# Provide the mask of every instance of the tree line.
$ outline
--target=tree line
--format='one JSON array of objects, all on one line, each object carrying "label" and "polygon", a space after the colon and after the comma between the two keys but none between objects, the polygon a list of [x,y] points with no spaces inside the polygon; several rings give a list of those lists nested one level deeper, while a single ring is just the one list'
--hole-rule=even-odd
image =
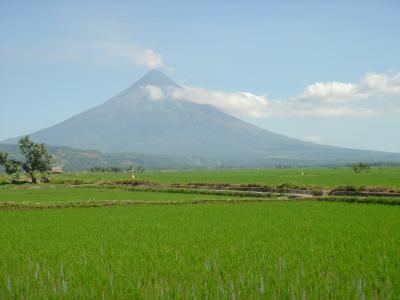
[{"label": "tree line", "polygon": [[93,172],[112,172],[117,173],[130,172],[134,171],[137,173],[142,173],[146,170],[141,166],[135,167],[132,166],[124,168],[114,166],[116,167],[94,167],[90,168],[90,171]]}]

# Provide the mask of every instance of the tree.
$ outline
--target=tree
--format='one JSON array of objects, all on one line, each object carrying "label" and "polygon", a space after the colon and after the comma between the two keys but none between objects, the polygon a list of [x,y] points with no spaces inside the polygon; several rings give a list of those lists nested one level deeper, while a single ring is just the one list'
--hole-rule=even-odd
[{"label": "tree", "polygon": [[3,165],[3,167],[6,161],[7,161],[8,153],[4,152],[0,152],[0,165]]},{"label": "tree", "polygon": [[7,174],[13,177],[13,181],[18,181],[20,177],[20,175],[22,168],[22,164],[21,162],[14,159],[8,159],[8,153],[0,152],[0,165],[4,166],[5,170]]},{"label": "tree", "polygon": [[355,173],[361,173],[361,174],[365,171],[369,171],[370,167],[370,165],[363,163],[360,162],[360,163],[352,165],[352,169],[353,169]]},{"label": "tree", "polygon": [[8,153],[0,152],[0,163],[5,169],[6,173],[14,177],[14,180],[18,181],[22,170],[29,176],[31,177],[33,183],[37,183],[36,173],[39,172],[45,174],[49,172],[51,167],[51,155],[47,151],[44,144],[37,144],[31,141],[29,137],[27,136],[20,139],[19,142],[20,147],[19,148],[22,154],[25,156],[25,160],[23,162],[13,159],[8,159]]},{"label": "tree", "polygon": [[20,149],[21,153],[25,156],[25,160],[22,164],[22,168],[25,172],[27,174],[31,177],[33,183],[37,182],[36,176],[35,172],[45,173],[49,173],[51,166],[51,160],[52,156],[48,153],[46,148],[45,148],[44,144],[39,144],[35,143],[30,140],[29,136],[25,136],[19,140]]}]

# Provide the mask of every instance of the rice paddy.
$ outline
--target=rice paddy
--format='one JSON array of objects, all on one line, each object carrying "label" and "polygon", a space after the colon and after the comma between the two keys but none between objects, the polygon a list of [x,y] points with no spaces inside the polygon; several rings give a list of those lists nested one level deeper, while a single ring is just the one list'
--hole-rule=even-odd
[{"label": "rice paddy", "polygon": [[[83,173],[77,175],[78,179],[96,182],[96,184],[72,185],[55,183],[36,185],[0,185],[0,206],[11,201],[16,205],[27,205],[25,210],[0,209],[0,299],[259,299],[397,299],[400,294],[400,206],[387,204],[399,204],[399,198],[373,197],[316,197],[301,201],[295,198],[259,195],[249,193],[241,194],[232,191],[176,189],[162,190],[156,184],[150,189],[109,184],[127,174],[107,174],[103,176]],[[163,177],[164,172],[145,172],[146,180],[160,184],[195,182],[194,178],[200,173],[198,182],[228,182],[245,184],[261,182],[266,185],[278,185],[279,181],[272,182],[259,175],[257,170],[239,170],[229,174],[224,170],[211,175],[213,171],[173,171],[164,173],[175,175]],[[396,169],[388,169],[380,182],[397,186]],[[57,180],[70,180],[68,173],[57,176]],[[369,173],[365,182],[377,182]],[[335,186],[339,181],[330,181],[325,186]],[[33,210],[35,206],[54,209]],[[359,184],[353,178],[351,184]],[[325,170],[319,172],[323,178]]]},{"label": "rice paddy", "polygon": [[[383,186],[396,188],[400,188],[400,168],[394,167],[374,167],[368,172],[361,174],[357,174],[349,167],[343,168],[307,168],[267,169],[197,170],[173,170],[155,171],[149,170],[137,175],[138,180],[148,181],[162,184],[183,183],[227,183],[260,184],[274,186],[285,184],[304,186],[313,186],[325,188],[332,188],[340,186],[351,185],[358,187],[363,186]],[[102,181],[109,182],[121,180],[130,180],[130,173],[101,173],[81,172],[79,173],[66,173],[58,175],[53,175],[51,179],[53,183],[69,183],[75,181],[86,183]]]},{"label": "rice paddy", "polygon": [[303,202],[273,202],[260,204],[184,206],[153,206],[37,211],[11,211],[1,212],[0,225],[0,299],[23,298],[39,299],[52,298],[132,298],[139,299],[180,298],[210,298],[247,299],[252,298],[283,299],[292,298],[323,299],[345,299],[396,298],[400,292],[400,228],[398,224],[400,217],[400,208],[381,205],[364,205],[337,203]]}]

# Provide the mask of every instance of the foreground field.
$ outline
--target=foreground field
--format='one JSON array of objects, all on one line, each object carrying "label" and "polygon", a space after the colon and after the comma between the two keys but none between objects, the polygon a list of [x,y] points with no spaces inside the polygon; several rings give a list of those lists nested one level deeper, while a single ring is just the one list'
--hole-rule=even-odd
[{"label": "foreground field", "polygon": [[396,298],[400,293],[400,228],[397,223],[400,218],[400,208],[381,205],[367,205],[313,202],[272,202],[263,204],[156,206],[34,211],[0,211],[0,299],[19,298],[125,298],[146,299],[169,298],[234,298],[239,299],[260,298],[305,298],[309,299]]},{"label": "foreground field", "polygon": [[[303,199],[303,195],[278,194],[247,190],[222,190],[217,184],[211,188],[195,189],[184,183],[233,183],[278,186],[283,184],[306,187],[333,188],[341,185],[366,186],[383,186],[396,189],[400,187],[398,168],[372,169],[368,174],[354,174],[350,169],[305,169],[303,176],[298,169],[171,171],[147,171],[139,176],[139,180],[156,184],[129,185],[130,174],[124,173],[67,173],[52,176],[50,184],[6,184],[0,185],[0,299],[88,299],[127,299],[214,298],[231,299],[381,299],[396,298],[400,293],[400,202],[399,197],[338,197],[309,194]],[[381,204],[331,203],[327,201],[337,201]]]}]

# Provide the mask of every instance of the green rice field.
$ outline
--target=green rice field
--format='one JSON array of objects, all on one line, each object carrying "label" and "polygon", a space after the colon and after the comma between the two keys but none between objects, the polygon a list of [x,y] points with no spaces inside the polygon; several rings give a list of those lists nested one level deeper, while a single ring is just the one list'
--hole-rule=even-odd
[{"label": "green rice field", "polygon": [[[115,184],[130,178],[128,173],[66,173],[51,177],[51,183],[37,185],[27,184],[0,184],[0,299],[400,299],[400,206],[399,197],[330,197],[299,199],[285,197],[241,194],[232,191],[177,189],[164,190],[156,185],[146,188]],[[398,168],[373,169],[367,174],[355,174],[346,169],[304,169],[304,175],[298,175],[299,170],[290,169],[256,170],[148,171],[139,175],[139,180],[163,184],[196,182],[276,185],[287,183],[309,186],[332,187],[343,185],[347,175],[347,183],[356,186],[375,186],[398,187]],[[79,206],[86,203],[107,203],[111,201],[107,207]],[[132,201],[141,205],[129,205],[124,200]],[[70,206],[59,206],[60,203],[76,203]]]},{"label": "green rice field", "polygon": [[[287,183],[302,186],[316,186],[326,188],[331,188],[344,185],[365,186],[384,186],[400,188],[400,168],[386,168],[374,167],[368,172],[361,174],[357,174],[350,168],[309,168],[299,169],[295,168],[285,169],[243,169],[221,170],[175,170],[153,171],[149,170],[137,175],[138,180],[155,182],[163,184],[180,183],[224,183],[261,184],[275,186]],[[70,182],[76,180],[86,182],[104,181],[127,180],[131,179],[129,173],[101,173],[82,172],[78,173],[66,173],[59,175],[53,175],[52,180],[56,183]],[[301,175],[302,170],[305,175]]]},{"label": "green rice field", "polygon": [[[184,183],[222,183],[245,184],[258,184],[274,186],[285,184],[290,184],[307,187],[333,188],[338,186],[351,185],[358,187],[363,186],[383,186],[395,188],[400,188],[400,168],[396,167],[374,167],[368,172],[361,174],[357,174],[350,168],[313,168],[263,169],[233,169],[211,170],[160,170],[158,171],[148,170],[143,173],[137,174],[138,181],[146,181],[163,184]],[[50,179],[52,183],[58,184],[69,183],[88,183],[122,181],[131,181],[131,173],[95,172],[65,172],[67,173],[51,175]],[[5,184],[8,180],[5,175],[0,174],[0,184]]]},{"label": "green rice field", "polygon": [[90,299],[163,299],[206,299],[301,299],[396,299],[400,293],[400,207],[316,202],[272,202],[259,204],[230,204],[170,206],[169,205],[84,209],[68,209],[33,211],[4,211],[0,213],[0,299],[6,299]]},{"label": "green rice field", "polygon": [[16,186],[12,188],[0,188],[0,201],[27,202],[41,203],[42,202],[63,202],[86,201],[109,200],[141,200],[164,201],[178,200],[182,201],[189,200],[196,200],[200,199],[204,200],[215,199],[215,200],[232,198],[232,196],[209,194],[201,194],[165,192],[155,191],[128,190],[117,188],[112,188],[93,186],[84,186],[74,187],[62,185],[44,185],[40,186]]}]

